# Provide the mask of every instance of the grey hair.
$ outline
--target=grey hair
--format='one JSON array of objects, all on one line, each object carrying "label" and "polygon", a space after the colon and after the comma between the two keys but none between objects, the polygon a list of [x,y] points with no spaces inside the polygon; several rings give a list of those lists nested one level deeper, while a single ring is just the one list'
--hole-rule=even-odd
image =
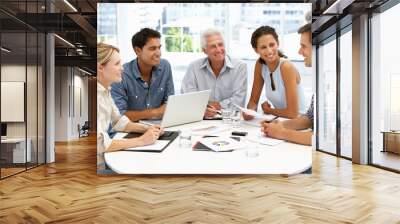
[{"label": "grey hair", "polygon": [[213,28],[210,28],[206,29],[206,30],[202,32],[200,40],[202,49],[205,49],[206,47],[207,42],[206,39],[210,36],[216,35],[220,35],[222,38],[223,40],[223,36],[222,33],[217,29]]}]

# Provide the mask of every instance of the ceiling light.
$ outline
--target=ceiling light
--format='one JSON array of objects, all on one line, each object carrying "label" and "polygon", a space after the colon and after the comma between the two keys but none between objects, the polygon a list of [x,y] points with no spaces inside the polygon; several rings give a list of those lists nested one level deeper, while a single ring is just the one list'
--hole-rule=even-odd
[{"label": "ceiling light", "polygon": [[344,9],[349,6],[349,5],[355,1],[356,0],[336,0],[333,4],[328,7],[322,14],[326,15],[329,14],[342,14]]},{"label": "ceiling light", "polygon": [[78,71],[79,70],[84,73],[90,76],[93,75],[87,71],[82,69],[78,67]]},{"label": "ceiling light", "polygon": [[65,39],[60,36],[56,34],[53,35],[62,41],[66,44],[74,48],[75,48],[75,45],[74,45]]},{"label": "ceiling light", "polygon": [[3,51],[7,53],[10,53],[12,51],[6,48],[2,47],[0,48],[2,52]]},{"label": "ceiling light", "polygon": [[73,11],[78,12],[78,10],[69,2],[67,1],[69,0],[64,0],[64,1]]}]

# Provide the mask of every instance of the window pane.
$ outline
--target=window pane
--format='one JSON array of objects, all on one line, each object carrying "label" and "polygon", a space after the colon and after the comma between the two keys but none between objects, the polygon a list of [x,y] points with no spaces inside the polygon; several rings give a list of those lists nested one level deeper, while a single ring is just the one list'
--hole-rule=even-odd
[{"label": "window pane", "polygon": [[341,70],[340,75],[340,109],[341,131],[341,145],[340,149],[343,156],[351,158],[352,156],[352,34],[351,30],[340,37],[340,66]]},{"label": "window pane", "polygon": [[392,27],[397,27],[400,20],[400,3],[392,8],[380,14],[375,15],[371,20],[372,26],[372,78],[371,82],[372,88],[372,100],[371,98],[372,112],[371,114],[372,118],[372,163],[393,169],[400,170],[400,133],[398,132],[383,134],[382,132],[400,131],[400,107],[399,103],[400,89],[400,69],[398,59],[398,52],[400,52],[400,45],[397,43],[400,38],[400,33],[395,31]]},{"label": "window pane", "polygon": [[336,41],[335,39],[325,44],[320,46],[318,50],[319,60],[318,83],[318,149],[332,153],[336,153]]},{"label": "window pane", "polygon": [[[311,4],[295,3],[268,4],[264,3],[234,4],[210,3],[200,3],[136,4],[99,3],[98,8],[98,40],[120,47],[122,60],[125,64],[136,57],[131,46],[132,35],[144,27],[153,28],[161,33],[162,57],[168,60],[172,67],[175,90],[176,94],[180,92],[181,83],[189,63],[199,58],[205,57],[200,45],[200,38],[201,32],[208,28],[216,28],[223,31],[226,53],[234,58],[243,60],[247,64],[248,76],[248,85],[247,98],[249,98],[253,79],[254,66],[257,56],[250,44],[251,33],[261,25],[268,25],[275,28],[279,36],[280,49],[284,52],[297,68],[302,77],[302,83],[305,93],[307,106],[312,96],[312,69],[304,69],[304,64],[302,56],[298,54],[300,36],[296,30],[305,23],[305,14],[311,10]],[[261,94],[260,102],[265,101],[265,93]],[[282,15],[286,16],[282,21]]]}]

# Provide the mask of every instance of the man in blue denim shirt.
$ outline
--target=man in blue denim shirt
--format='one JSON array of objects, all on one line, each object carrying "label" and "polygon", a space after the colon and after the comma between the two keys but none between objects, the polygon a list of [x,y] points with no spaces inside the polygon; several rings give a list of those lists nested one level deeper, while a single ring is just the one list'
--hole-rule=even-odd
[{"label": "man in blue denim shirt", "polygon": [[174,88],[172,76],[171,67],[168,61],[160,58],[161,54],[160,33],[154,30],[147,28],[143,28],[132,37],[132,45],[137,57],[137,58],[123,65],[122,82],[112,84],[111,94],[121,114],[126,116],[132,121],[136,121],[142,119],[160,119],[163,115],[168,97],[174,94]]}]

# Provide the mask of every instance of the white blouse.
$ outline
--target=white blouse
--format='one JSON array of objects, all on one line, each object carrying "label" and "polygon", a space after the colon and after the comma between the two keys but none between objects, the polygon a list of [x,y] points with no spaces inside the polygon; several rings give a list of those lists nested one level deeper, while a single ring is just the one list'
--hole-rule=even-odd
[{"label": "white blouse", "polygon": [[125,116],[121,116],[110,94],[110,88],[106,89],[103,85],[97,82],[97,169],[100,170],[105,169],[104,154],[106,150],[111,144],[113,140],[109,137],[108,130],[110,123],[113,131],[123,131],[129,122],[129,118]]}]

